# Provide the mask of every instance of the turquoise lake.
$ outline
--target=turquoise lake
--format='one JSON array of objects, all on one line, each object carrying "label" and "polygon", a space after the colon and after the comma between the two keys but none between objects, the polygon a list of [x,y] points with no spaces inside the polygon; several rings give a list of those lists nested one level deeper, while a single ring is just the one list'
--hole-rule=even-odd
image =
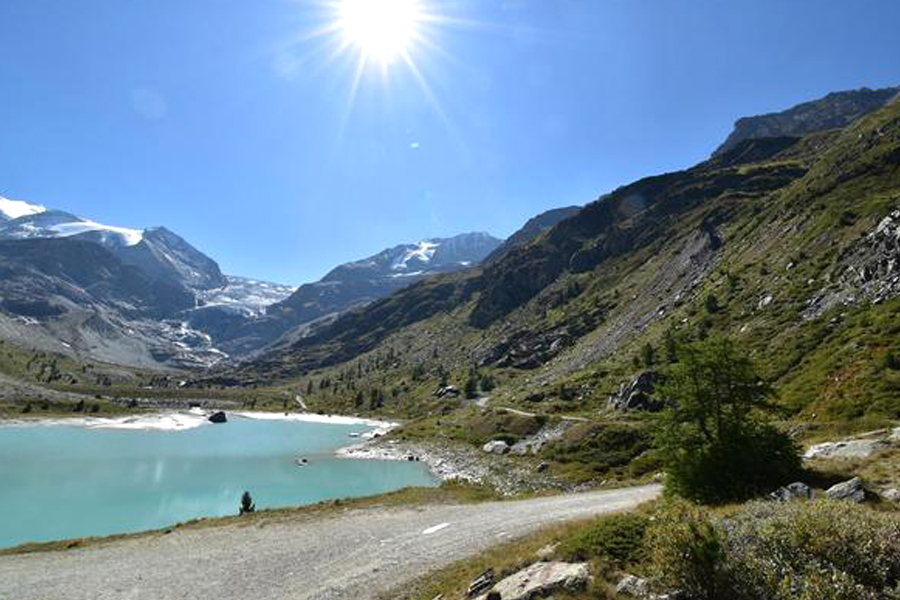
[{"label": "turquoise lake", "polygon": [[[310,504],[323,500],[367,496],[411,486],[428,486],[437,484],[425,465],[417,462],[350,460],[334,457],[334,450],[355,443],[348,433],[370,431],[370,426],[253,419],[232,417],[229,423],[176,431],[98,429],[66,425],[0,426],[0,549],[32,541],[45,541],[155,529],[202,516],[236,515],[242,491],[250,491],[258,509]],[[297,457],[308,458],[308,467],[298,467]]]}]

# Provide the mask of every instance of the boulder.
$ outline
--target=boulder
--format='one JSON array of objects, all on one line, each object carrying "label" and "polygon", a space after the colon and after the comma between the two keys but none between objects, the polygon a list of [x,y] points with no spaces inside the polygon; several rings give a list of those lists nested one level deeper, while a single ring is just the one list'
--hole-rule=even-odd
[{"label": "boulder", "polygon": [[800,499],[807,500],[812,498],[812,491],[810,487],[804,483],[800,482],[795,482],[780,488],[769,494],[769,499],[779,502],[787,502]]},{"label": "boulder", "polygon": [[828,489],[825,493],[828,498],[835,500],[846,500],[856,503],[860,503],[865,500],[866,494],[862,481],[857,476],[852,479],[837,484]]},{"label": "boulder", "polygon": [[207,417],[210,422],[219,424],[227,422],[227,417],[225,411],[218,411]]},{"label": "boulder", "polygon": [[439,388],[434,395],[439,398],[451,397],[454,398],[458,397],[461,393],[458,387],[450,385]]},{"label": "boulder", "polygon": [[651,371],[641,373],[630,381],[621,384],[617,391],[607,398],[607,408],[619,411],[634,410],[656,412],[664,408],[665,402],[653,398],[652,395],[659,378],[657,374]]},{"label": "boulder", "polygon": [[500,455],[508,453],[510,449],[509,445],[505,441],[499,440],[487,442],[483,447],[483,451],[487,453],[496,454]]},{"label": "boulder", "polygon": [[498,582],[489,593],[479,597],[479,600],[488,600],[489,594],[498,594],[502,600],[528,600],[535,598],[543,597],[558,591],[576,591],[584,588],[590,579],[588,563],[542,562],[538,562]]}]

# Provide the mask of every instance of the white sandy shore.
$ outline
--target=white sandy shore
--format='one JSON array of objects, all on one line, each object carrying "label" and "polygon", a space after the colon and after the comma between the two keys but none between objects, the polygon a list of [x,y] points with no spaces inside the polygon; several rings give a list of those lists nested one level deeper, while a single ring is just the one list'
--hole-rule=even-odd
[{"label": "white sandy shore", "polygon": [[[23,419],[0,422],[0,426],[24,426],[47,425],[82,427],[93,429],[140,430],[155,431],[180,431],[210,425],[208,418],[214,411],[193,409],[186,411],[169,411],[151,414],[107,418],[103,417],[83,417],[40,419]],[[395,427],[396,423],[335,415],[322,415],[310,413],[226,412],[227,416],[261,420],[280,420],[329,424],[352,425],[357,424],[370,430],[365,432],[360,432],[360,438],[371,438],[383,435]]]}]

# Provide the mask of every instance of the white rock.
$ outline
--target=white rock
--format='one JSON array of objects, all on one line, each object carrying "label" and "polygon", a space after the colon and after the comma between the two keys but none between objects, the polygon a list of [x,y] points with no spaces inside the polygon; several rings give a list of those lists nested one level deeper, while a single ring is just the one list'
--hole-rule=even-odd
[{"label": "white rock", "polygon": [[884,440],[846,440],[835,442],[828,442],[815,445],[810,447],[804,455],[805,459],[827,458],[832,459],[844,459],[867,458],[873,454],[888,447],[888,445]]},{"label": "white rock", "polygon": [[900,502],[900,491],[896,488],[891,488],[882,492],[881,496],[886,500],[893,502]]},{"label": "white rock", "polygon": [[497,440],[486,443],[482,448],[484,452],[495,454],[504,454],[508,453],[510,449],[508,444],[504,441],[500,440]]},{"label": "white rock", "polygon": [[[588,563],[538,562],[498,582],[490,591],[499,593],[502,600],[527,600],[546,596],[552,592],[565,590],[570,591],[581,589],[586,586],[590,577]],[[488,594],[483,594],[478,600],[486,600]]]}]

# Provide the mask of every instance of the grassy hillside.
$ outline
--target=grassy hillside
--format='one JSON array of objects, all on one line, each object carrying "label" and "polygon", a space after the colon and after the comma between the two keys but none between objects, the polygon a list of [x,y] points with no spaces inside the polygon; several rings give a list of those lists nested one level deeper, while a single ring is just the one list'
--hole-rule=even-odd
[{"label": "grassy hillside", "polygon": [[[842,128],[803,136],[745,140],[728,151],[688,170],[646,178],[607,195],[533,240],[480,269],[429,279],[342,319],[289,348],[200,381],[204,384],[300,388],[308,403],[320,411],[386,415],[418,419],[405,430],[411,435],[434,435],[473,443],[513,434],[494,412],[512,408],[556,422],[564,415],[588,420],[542,450],[541,456],[590,478],[612,470],[623,476],[652,471],[655,460],[644,454],[645,417],[635,413],[612,413],[605,408],[608,395],[646,370],[664,372],[679,341],[726,334],[747,348],[775,388],[786,419],[801,421],[809,431],[864,429],[900,417],[900,245],[896,242],[900,216],[889,217],[900,205],[900,102]],[[460,388],[459,396],[435,393],[447,384]]]}]

